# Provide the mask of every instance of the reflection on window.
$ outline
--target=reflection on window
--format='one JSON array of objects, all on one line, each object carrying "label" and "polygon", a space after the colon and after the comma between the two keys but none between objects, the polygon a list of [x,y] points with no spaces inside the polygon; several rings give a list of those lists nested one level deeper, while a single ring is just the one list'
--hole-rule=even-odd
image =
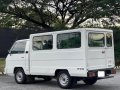
[{"label": "reflection on window", "polygon": [[51,35],[47,35],[49,36],[37,36],[33,38],[33,47],[32,45],[33,49],[34,50],[43,50],[52,49],[53,45],[53,39]]},{"label": "reflection on window", "polygon": [[20,42],[16,42],[13,47],[11,51],[10,50],[11,54],[24,53],[26,44],[26,41],[22,41]]},{"label": "reflection on window", "polygon": [[105,45],[105,39],[104,34],[100,33],[89,33],[88,43],[90,47],[104,47]]},{"label": "reflection on window", "polygon": [[57,37],[58,41],[57,39],[57,45],[58,49],[62,49],[71,48],[79,48],[81,45],[81,33],[79,32],[73,32],[75,33],[71,33],[59,34]]},{"label": "reflection on window", "polygon": [[112,34],[111,33],[107,33],[106,36],[107,41],[106,39],[107,42],[107,47],[112,47]]}]

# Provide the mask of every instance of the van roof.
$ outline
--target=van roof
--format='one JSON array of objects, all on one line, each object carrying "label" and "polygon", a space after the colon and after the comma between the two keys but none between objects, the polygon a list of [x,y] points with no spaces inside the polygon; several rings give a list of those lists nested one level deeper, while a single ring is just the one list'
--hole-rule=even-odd
[{"label": "van roof", "polygon": [[78,29],[82,29],[90,31],[108,31],[112,32],[114,30],[100,28],[80,28]]},{"label": "van roof", "polygon": [[[42,35],[46,34],[59,33],[69,32],[72,31],[70,32],[79,31],[85,31],[83,30],[90,31],[99,31],[103,32],[101,31],[105,32],[103,31],[112,32],[114,31],[109,29],[95,28],[77,28],[79,29],[75,29],[65,30],[59,31],[47,32],[39,33],[31,34],[30,36],[38,35],[42,34],[40,35],[44,34]],[[15,41],[17,42],[24,41],[29,41],[29,39],[24,39],[20,40]]]},{"label": "van roof", "polygon": [[29,36],[40,35],[40,34],[43,35],[47,34],[60,33],[68,32],[81,31],[86,31],[84,30],[89,31],[102,31],[100,32],[104,31],[103,32],[105,31],[110,32],[114,32],[112,30],[108,29],[96,28],[80,28],[76,29],[72,29],[68,30],[56,31],[50,32],[38,33],[32,34]]}]

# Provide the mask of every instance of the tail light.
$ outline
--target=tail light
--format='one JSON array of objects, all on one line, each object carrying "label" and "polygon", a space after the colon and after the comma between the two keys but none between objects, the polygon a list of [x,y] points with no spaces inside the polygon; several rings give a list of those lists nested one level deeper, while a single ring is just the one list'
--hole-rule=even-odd
[{"label": "tail light", "polygon": [[95,77],[96,75],[96,73],[94,72],[88,72],[88,77]]},{"label": "tail light", "polygon": [[116,74],[116,69],[112,69],[111,72],[111,74]]}]

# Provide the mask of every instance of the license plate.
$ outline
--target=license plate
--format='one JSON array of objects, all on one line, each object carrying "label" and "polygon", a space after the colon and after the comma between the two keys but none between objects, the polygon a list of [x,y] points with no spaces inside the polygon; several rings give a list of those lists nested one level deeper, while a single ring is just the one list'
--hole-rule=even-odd
[{"label": "license plate", "polygon": [[98,77],[105,77],[105,71],[98,71]]}]

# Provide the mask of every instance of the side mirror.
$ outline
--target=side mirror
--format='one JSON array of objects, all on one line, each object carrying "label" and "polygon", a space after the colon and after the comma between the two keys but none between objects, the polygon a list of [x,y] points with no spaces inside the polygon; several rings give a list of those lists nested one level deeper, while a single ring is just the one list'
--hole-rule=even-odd
[{"label": "side mirror", "polygon": [[9,55],[11,53],[9,49],[8,52]]},{"label": "side mirror", "polygon": [[10,50],[8,50],[8,53],[11,57],[11,53]]}]

